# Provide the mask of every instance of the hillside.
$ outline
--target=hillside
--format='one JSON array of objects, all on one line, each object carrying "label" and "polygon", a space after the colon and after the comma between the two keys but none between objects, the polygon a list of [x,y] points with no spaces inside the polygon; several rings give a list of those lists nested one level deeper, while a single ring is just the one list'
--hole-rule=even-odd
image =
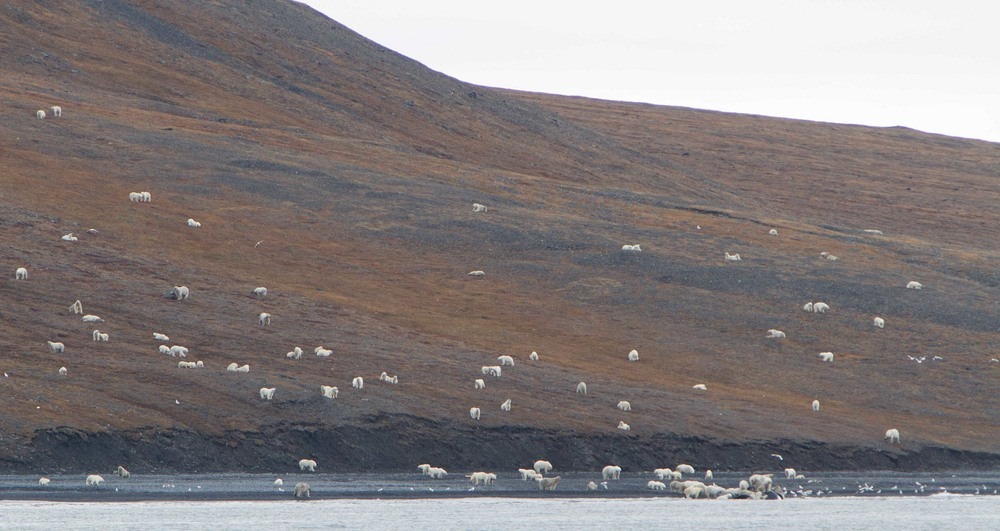
[{"label": "hillside", "polygon": [[[0,225],[1,271],[0,471],[82,472],[129,463],[134,471],[281,471],[310,456],[330,470],[409,470],[423,461],[454,469],[511,469],[545,456],[562,469],[586,470],[613,462],[635,471],[685,461],[716,469],[774,468],[773,452],[804,469],[1000,467],[1000,414],[990,401],[1000,375],[1000,272],[1000,145],[905,130],[846,126],[497,90],[457,81],[379,46],[300,4],[281,1],[105,2],[16,2],[0,9]],[[176,359],[158,352],[152,332],[165,333],[206,368],[178,369]],[[93,326],[67,310],[78,298],[110,342],[91,341]],[[506,354],[516,359],[500,378],[485,378],[479,369]],[[178,284],[191,288],[189,300],[167,300],[162,294]],[[802,312],[806,301],[827,301],[826,315]],[[64,116],[35,119],[35,110],[61,105]],[[901,445],[882,442],[889,427],[901,430]],[[340,387],[335,401],[320,396],[320,384]],[[400,376],[398,386],[377,381],[382,370]],[[251,365],[248,374],[226,372],[230,362]],[[129,202],[136,191],[151,191],[150,203]],[[260,400],[260,387],[276,387],[274,401]],[[65,342],[66,353],[50,353],[46,341]],[[764,339],[771,327],[787,332],[784,340]],[[307,352],[300,361],[284,356],[297,345]],[[320,344],[335,351],[328,359],[312,355]],[[273,314],[271,326],[258,326],[259,312]],[[820,351],[835,352],[832,365],[818,360]],[[642,253],[622,253],[625,244],[640,243]],[[351,389],[354,376],[365,377],[364,390]],[[270,291],[262,300],[250,294],[259,285]],[[472,406],[482,407],[481,421],[468,418]],[[586,397],[573,392],[581,380],[589,385]],[[741,254],[742,262],[725,262],[725,252]],[[486,213],[472,213],[473,201],[489,206]],[[13,280],[22,265],[29,279]]]}]

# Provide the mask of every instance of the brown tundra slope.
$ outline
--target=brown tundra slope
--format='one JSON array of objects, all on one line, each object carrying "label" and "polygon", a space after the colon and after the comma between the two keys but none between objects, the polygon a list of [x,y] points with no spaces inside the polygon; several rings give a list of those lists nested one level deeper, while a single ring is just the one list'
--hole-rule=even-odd
[{"label": "brown tundra slope", "polygon": [[[9,2],[0,9],[0,270],[0,472],[79,472],[124,464],[134,471],[281,471],[310,456],[325,470],[411,470],[422,461],[457,470],[509,470],[546,457],[560,469],[589,470],[614,462],[632,471],[685,462],[716,469],[1000,468],[1000,410],[996,406],[999,346],[1000,145],[905,130],[836,125],[496,90],[456,81],[373,43],[304,6],[284,0]],[[204,369],[178,369],[178,359],[160,353],[152,332],[165,333]],[[480,373],[502,354],[516,359],[497,379]],[[76,299],[105,322],[85,323],[67,308]],[[176,284],[190,287],[189,300],[168,300],[162,294]],[[807,301],[825,301],[832,309],[823,315],[801,311]],[[35,119],[35,110],[61,105],[64,116]],[[130,203],[129,192],[151,191],[150,203]],[[882,441],[888,427],[901,430],[900,445]],[[321,384],[340,387],[335,400],[320,396]],[[249,374],[225,371],[232,362],[251,365]],[[91,341],[94,327],[111,335],[108,343]],[[51,353],[45,341],[63,341],[66,353]],[[400,377],[396,386],[378,381],[381,371]],[[277,388],[272,402],[259,398],[260,387]],[[764,339],[771,327],[785,331],[787,339]],[[273,315],[270,327],[257,325],[260,311]],[[306,351],[300,361],[285,357],[297,345]],[[320,344],[334,351],[329,358],[312,354]],[[641,244],[640,253],[623,253],[622,244]],[[835,353],[833,364],[819,361],[822,350]],[[363,390],[350,387],[355,376],[366,378]],[[486,213],[472,213],[473,201],[489,206]],[[265,299],[249,293],[266,285]],[[13,279],[22,265],[28,280]]]}]

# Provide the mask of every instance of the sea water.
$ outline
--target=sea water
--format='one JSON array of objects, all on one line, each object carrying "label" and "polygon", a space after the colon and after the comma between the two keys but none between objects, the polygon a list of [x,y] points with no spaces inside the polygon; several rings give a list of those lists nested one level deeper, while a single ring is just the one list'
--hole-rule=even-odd
[{"label": "sea water", "polygon": [[362,500],[198,501],[78,502],[0,501],[0,525],[5,529],[234,529],[374,529],[439,530],[543,529],[660,529],[667,528],[852,530],[856,529],[903,530],[983,530],[1000,528],[1000,496],[938,494],[929,496],[873,497],[851,496],[760,501],[687,500],[678,498],[553,499],[485,498]]}]

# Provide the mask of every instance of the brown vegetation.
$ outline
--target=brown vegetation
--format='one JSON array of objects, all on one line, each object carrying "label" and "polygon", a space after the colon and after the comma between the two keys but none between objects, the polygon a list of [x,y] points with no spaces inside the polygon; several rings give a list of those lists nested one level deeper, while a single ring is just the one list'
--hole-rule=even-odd
[{"label": "brown vegetation", "polygon": [[[436,464],[504,466],[543,456],[563,456],[562,469],[600,466],[614,456],[626,467],[694,455],[715,469],[764,466],[770,447],[818,467],[997,465],[999,412],[991,403],[998,377],[998,270],[1000,231],[1000,146],[900,129],[875,129],[496,90],[462,83],[376,45],[301,5],[289,2],[106,2],[22,2],[0,8],[0,196],[2,402],[0,468],[31,471],[47,458],[75,458],[68,468],[132,457],[138,468],[269,470],[311,455],[329,469],[407,468],[436,457]],[[207,368],[179,371],[175,359],[158,353],[153,331],[165,332]],[[90,341],[91,327],[66,310],[75,299],[104,320],[109,343]],[[502,353],[518,362],[477,392],[472,381]],[[170,301],[160,295],[175,284],[192,288],[189,301]],[[817,299],[833,306],[827,315],[805,314],[800,306]],[[37,120],[34,111],[61,104],[64,117]],[[901,429],[901,448],[881,442],[888,427]],[[129,191],[151,191],[149,204],[128,202]],[[339,385],[340,399],[320,397],[319,385]],[[250,363],[250,374],[227,373],[229,362]],[[376,381],[383,369],[400,377],[398,386]],[[45,340],[65,342],[66,354],[49,353]],[[261,386],[278,388],[273,402],[258,399]],[[307,351],[300,362],[284,358],[296,344]],[[784,329],[786,340],[764,340],[768,328]],[[335,351],[328,359],[311,355],[318,344]],[[641,243],[642,253],[621,254],[624,243]],[[257,326],[261,311],[274,315],[271,327]],[[820,350],[837,354],[833,365],[818,361]],[[29,268],[28,281],[12,280],[18,266]],[[249,294],[256,285],[270,289],[263,301]],[[723,252],[739,252],[743,262],[724,263]],[[363,392],[349,388],[358,374],[367,379]],[[471,405],[483,408],[481,422],[468,418]],[[909,279],[924,283],[922,292],[903,289]],[[573,392],[578,381],[589,383],[586,398]],[[472,202],[487,204],[490,212],[473,215]],[[624,398],[634,406],[628,414],[614,408]],[[875,315],[886,317],[884,331],[871,326]],[[75,244],[58,240],[69,231],[81,237]],[[823,250],[841,257],[836,263],[819,259]],[[627,434],[614,428],[622,418],[633,427]],[[476,268],[487,272],[481,281],[465,275]],[[625,361],[634,347],[642,361]]]}]

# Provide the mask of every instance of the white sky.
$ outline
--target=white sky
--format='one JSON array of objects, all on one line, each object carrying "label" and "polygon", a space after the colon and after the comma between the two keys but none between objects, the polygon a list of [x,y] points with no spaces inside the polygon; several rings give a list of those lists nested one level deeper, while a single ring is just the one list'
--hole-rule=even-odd
[{"label": "white sky", "polygon": [[989,0],[623,0],[612,2],[553,0],[483,2],[474,0],[305,0],[307,4],[374,41],[448,75],[475,84],[542,92],[831,122],[886,126],[904,126],[945,135],[1000,141],[1000,7]]}]

